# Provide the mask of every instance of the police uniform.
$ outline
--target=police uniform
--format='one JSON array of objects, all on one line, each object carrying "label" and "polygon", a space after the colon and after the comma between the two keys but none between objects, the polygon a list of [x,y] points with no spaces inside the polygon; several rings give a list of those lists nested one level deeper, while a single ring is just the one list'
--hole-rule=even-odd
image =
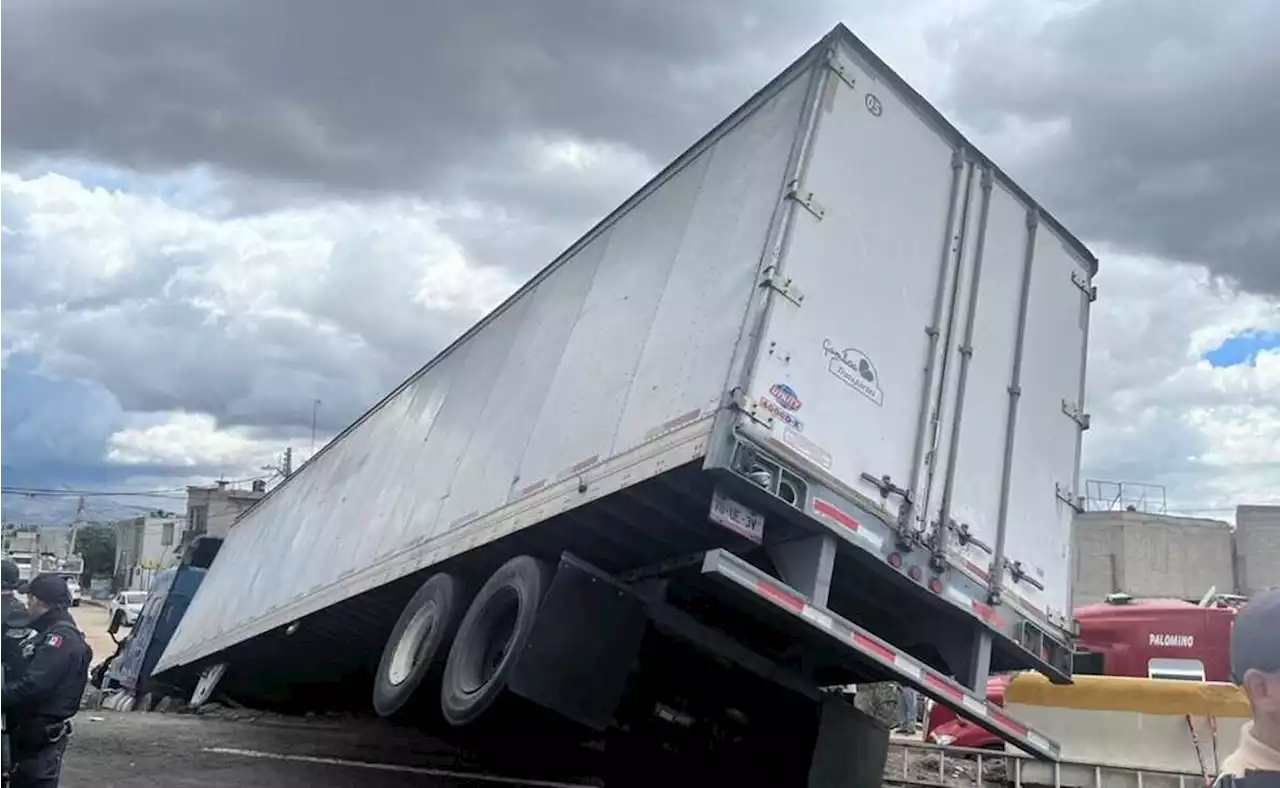
[{"label": "police uniform", "polygon": [[21,644],[26,663],[23,674],[12,679],[6,675],[3,691],[3,706],[11,728],[11,744],[16,764],[12,779],[13,788],[56,786],[70,731],[69,719],[78,711],[86,683],[92,652],[67,609],[71,600],[65,581],[54,575],[41,575],[29,583],[28,593],[50,608],[30,623],[34,631]]},{"label": "police uniform", "polygon": [[21,641],[29,634],[31,618],[25,605],[16,598],[15,591],[20,584],[20,570],[15,562],[5,558],[2,567],[2,583],[0,589],[2,596],[3,638],[2,642],[3,650],[3,662],[6,674],[11,680],[21,673]]}]

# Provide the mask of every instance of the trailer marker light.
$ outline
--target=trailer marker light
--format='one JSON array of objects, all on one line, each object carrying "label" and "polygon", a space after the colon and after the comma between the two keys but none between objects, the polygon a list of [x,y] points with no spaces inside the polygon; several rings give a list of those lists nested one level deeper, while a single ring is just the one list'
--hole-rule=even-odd
[{"label": "trailer marker light", "polygon": [[929,586],[930,590],[937,594],[941,594],[943,590],[941,580],[936,577],[930,580]]},{"label": "trailer marker light", "polygon": [[922,571],[919,566],[914,565],[908,568],[908,575],[914,582],[920,582],[922,578]]},{"label": "trailer marker light", "polygon": [[890,566],[896,569],[901,569],[903,562],[902,556],[899,553],[895,552],[890,554],[887,560]]}]

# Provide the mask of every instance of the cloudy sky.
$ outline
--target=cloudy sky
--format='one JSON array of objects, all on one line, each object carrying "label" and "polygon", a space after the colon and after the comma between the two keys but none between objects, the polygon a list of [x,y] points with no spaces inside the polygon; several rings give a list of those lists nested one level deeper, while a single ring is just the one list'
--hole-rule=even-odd
[{"label": "cloudy sky", "polygon": [[[287,445],[308,454],[314,405],[322,443],[442,347],[839,21],[843,21],[1093,247],[1101,259],[1089,376],[1093,427],[1086,437],[1086,476],[1164,484],[1170,509],[1224,518],[1240,502],[1280,502],[1280,99],[1279,5],[1271,0],[1052,2],[914,0],[686,2],[615,0],[405,2],[77,0],[7,0],[2,25],[3,176],[3,482],[7,486],[111,490],[165,489],[216,476],[251,478]],[[4,495],[4,517],[68,518],[75,502]],[[90,514],[111,508],[94,497]]]}]

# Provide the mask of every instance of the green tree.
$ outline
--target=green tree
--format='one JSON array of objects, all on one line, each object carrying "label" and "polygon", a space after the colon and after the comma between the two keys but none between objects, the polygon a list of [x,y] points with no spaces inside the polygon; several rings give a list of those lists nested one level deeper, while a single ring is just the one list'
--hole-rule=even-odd
[{"label": "green tree", "polygon": [[75,550],[84,560],[86,580],[96,576],[110,576],[114,574],[117,536],[114,526],[96,523],[90,523],[80,527],[76,533]]}]

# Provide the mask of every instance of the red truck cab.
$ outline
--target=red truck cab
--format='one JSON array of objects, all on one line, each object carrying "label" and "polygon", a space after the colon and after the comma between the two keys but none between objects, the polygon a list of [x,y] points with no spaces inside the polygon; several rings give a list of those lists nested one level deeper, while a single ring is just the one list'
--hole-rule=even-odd
[{"label": "red truck cab", "polygon": [[[1078,674],[1225,682],[1230,681],[1229,654],[1229,632],[1240,598],[1220,596],[1216,602],[1202,606],[1178,599],[1137,599],[1118,594],[1101,603],[1084,606],[1074,612],[1080,630],[1073,672]],[[930,704],[925,739],[938,744],[979,748],[1000,748],[1001,740],[974,724],[957,718],[953,712],[938,704]],[[1001,706],[1008,677],[995,675],[987,684],[987,698]]]}]

